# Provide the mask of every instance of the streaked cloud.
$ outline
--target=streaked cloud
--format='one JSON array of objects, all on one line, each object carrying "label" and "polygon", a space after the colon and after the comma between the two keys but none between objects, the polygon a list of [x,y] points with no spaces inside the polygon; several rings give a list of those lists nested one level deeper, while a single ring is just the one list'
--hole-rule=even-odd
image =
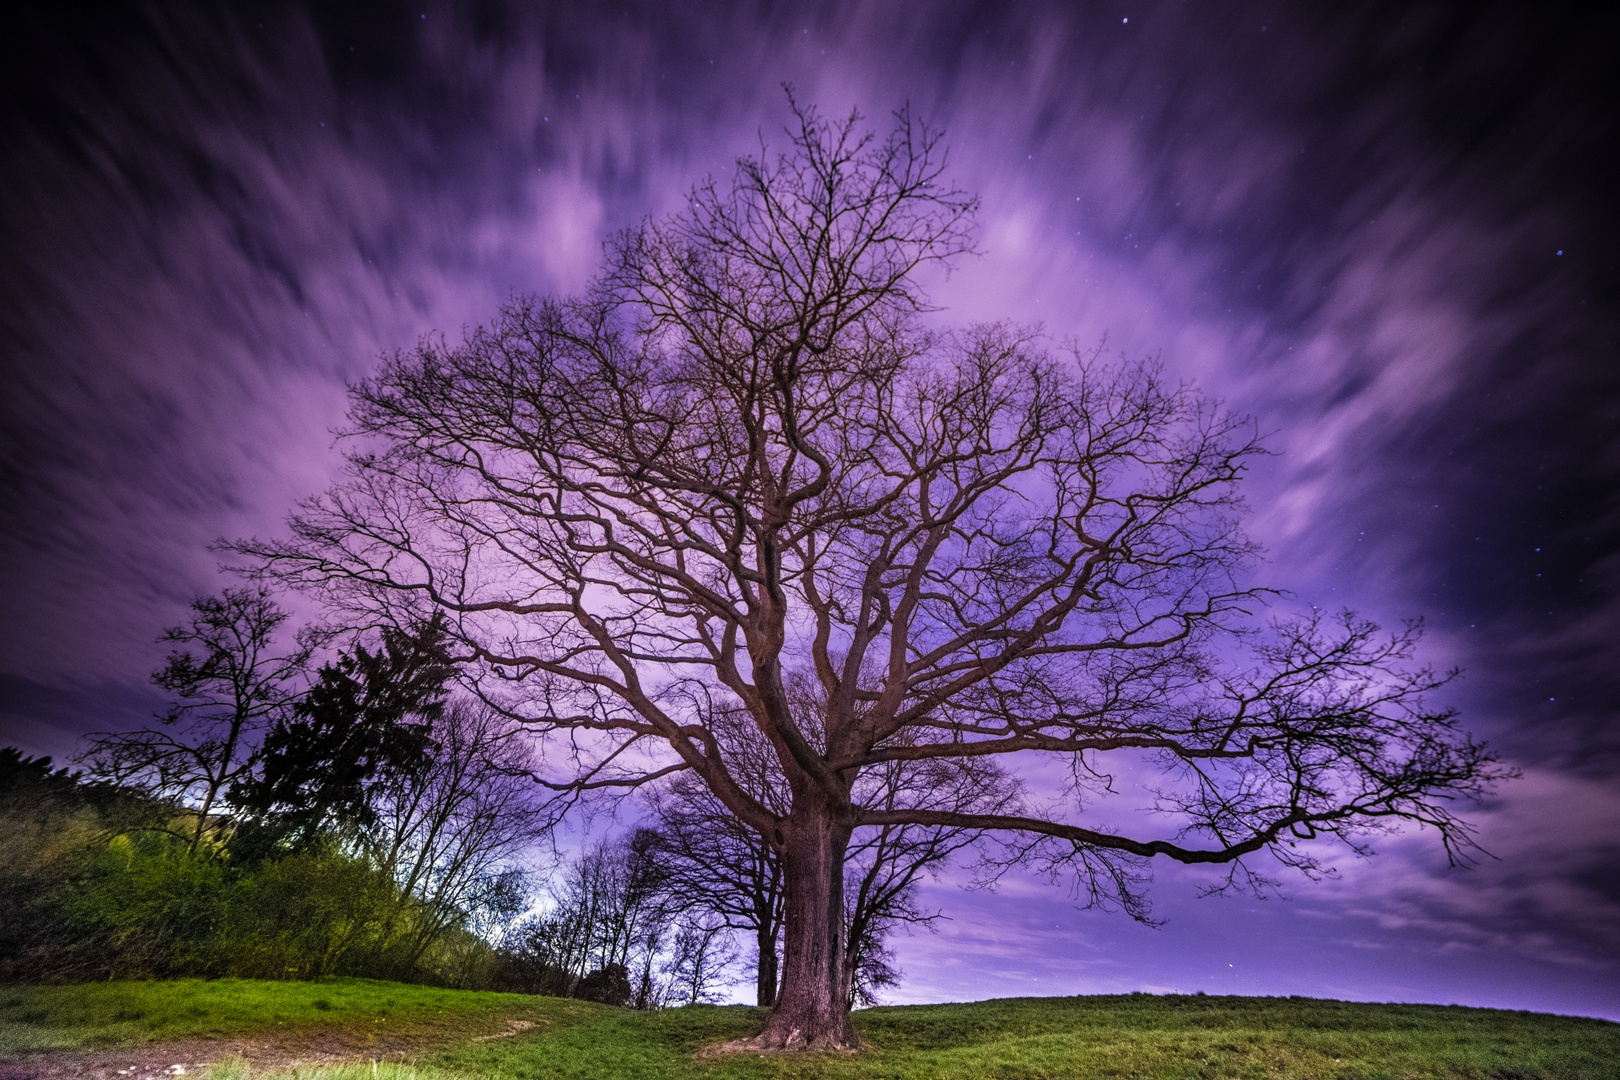
[{"label": "streaked cloud", "polygon": [[345,382],[424,333],[460,334],[513,293],[578,290],[610,230],[677,207],[688,185],[781,135],[785,83],[830,113],[859,106],[876,122],[905,102],[947,129],[957,180],[983,197],[981,254],[934,285],[946,318],[1038,320],[1051,336],[1162,362],[1255,418],[1277,455],[1255,471],[1251,529],[1272,551],[1264,575],[1306,605],[1351,605],[1385,620],[1427,615],[1434,663],[1469,669],[1451,699],[1527,773],[1477,816],[1498,861],[1465,876],[1436,869],[1434,845],[1407,838],[1289,903],[1187,902],[1191,880],[1167,868],[1157,890],[1172,925],[1156,932],[1073,912],[1062,894],[1025,882],[993,896],[942,889],[948,929],[901,945],[910,994],[979,996],[972,987],[1171,988],[1380,996],[1379,987],[1501,1003],[1541,979],[1546,1006],[1617,1015],[1614,858],[1617,663],[1615,321],[1600,262],[1614,229],[1596,208],[1612,174],[1594,163],[1615,125],[1586,87],[1603,34],[1501,9],[1310,12],[1285,6],[1113,9],[855,3],[639,7],[612,14],[570,5],[280,10],[129,8],[100,30],[41,14],[23,29],[0,120],[0,378],[0,596],[4,596],[3,715],[30,747],[60,753],[75,718],[151,708],[144,677],[161,659],[154,637],[195,594],[218,588],[212,539],[276,531],[286,510],[333,475]]}]

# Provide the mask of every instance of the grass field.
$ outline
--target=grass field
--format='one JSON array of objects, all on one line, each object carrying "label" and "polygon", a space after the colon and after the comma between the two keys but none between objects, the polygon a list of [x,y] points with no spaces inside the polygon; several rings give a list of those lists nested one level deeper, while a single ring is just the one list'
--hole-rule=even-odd
[{"label": "grass field", "polygon": [[[428,1038],[407,1065],[298,1068],[299,1080],[361,1080],[366,1077],[430,1080],[653,1080],[829,1077],[841,1080],[1055,1080],[1059,1078],[1315,1078],[1319,1080],[1446,1078],[1473,1080],[1620,1080],[1620,1025],[1597,1020],[1457,1007],[1359,1004],[1320,1000],[1147,995],[1005,1000],[966,1004],[871,1009],[856,1016],[867,1049],[858,1055],[701,1056],[702,1048],[749,1034],[762,1018],[755,1009],[705,1006],[642,1014],[558,999],[468,993],[354,980],[299,984],[223,980],[0,988],[0,1053],[138,1044],[185,1037],[338,1028],[372,1030],[381,1023]],[[296,1075],[237,1059],[212,1066],[213,1080],[255,1080]]]},{"label": "grass field", "polygon": [[65,1050],[158,1042],[167,1040],[334,1027],[367,1029],[390,1024],[419,1031],[441,1031],[448,1042],[472,1023],[496,1024],[510,1014],[555,1013],[558,1022],[573,1023],[581,1016],[605,1011],[603,1007],[559,999],[451,990],[361,979],[302,982],[185,979],[168,981],[111,982],[60,986],[0,986],[0,1054],[9,1055],[45,1050]]}]

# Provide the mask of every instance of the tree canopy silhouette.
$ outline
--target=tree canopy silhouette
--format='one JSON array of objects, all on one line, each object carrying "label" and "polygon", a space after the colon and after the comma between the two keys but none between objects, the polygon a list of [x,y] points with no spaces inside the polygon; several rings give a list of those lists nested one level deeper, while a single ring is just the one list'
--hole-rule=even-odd
[{"label": "tree canopy silhouette", "polygon": [[435,617],[409,629],[385,628],[375,652],[359,642],[322,667],[309,691],[270,727],[256,756],[257,774],[247,774],[231,788],[232,801],[259,821],[269,834],[304,848],[317,842],[326,829],[369,830],[378,820],[377,800],[389,780],[402,776],[424,782],[434,757],[434,724],[444,712],[447,683],[453,674],[441,620]]},{"label": "tree canopy silhouette", "polygon": [[[970,250],[973,199],[948,183],[940,134],[902,111],[885,138],[798,106],[789,150],[740,160],[732,183],[698,185],[681,213],[619,233],[593,286],[575,299],[517,300],[458,344],[426,339],[353,389],[348,479],[294,514],[288,540],[238,544],[265,573],[322,593],[328,601],[404,625],[442,612],[457,661],[486,694],[545,738],[548,782],[575,791],[626,789],[684,770],[779,853],[785,889],[781,993],[753,1048],[841,1048],[856,1045],[845,993],[845,855],[855,828],[888,825],[1000,831],[1022,854],[1071,871],[1091,898],[1144,914],[1139,871],[1149,858],[1238,866],[1261,851],[1310,872],[1325,846],[1398,821],[1433,825],[1454,853],[1469,837],[1451,802],[1491,779],[1491,756],[1423,699],[1444,677],[1414,663],[1415,626],[1388,635],[1350,615],[1256,624],[1265,591],[1244,580],[1256,550],[1239,529],[1238,481],[1257,448],[1250,425],[1152,368],[1050,349],[1036,331],[1008,323],[939,329],[920,279]],[[1069,778],[1066,797],[992,813],[858,797],[862,775],[894,764],[988,757],[1059,759]],[[712,721],[738,712],[758,728],[791,802],[779,809],[738,779]],[[1127,830],[1098,823],[1114,758],[1156,771],[1155,811]],[[807,686],[817,719],[804,724],[795,685]]]},{"label": "tree canopy silhouette", "polygon": [[133,787],[178,804],[191,803],[196,811],[189,849],[195,851],[231,789],[250,777],[253,758],[266,731],[298,698],[319,636],[308,632],[294,635],[294,643],[278,649],[276,638],[288,615],[264,590],[227,587],[218,595],[195,599],[187,622],[165,630],[160,640],[178,645],[151,679],[175,699],[157,727],[134,731],[92,733],[83,756],[94,776],[114,784]]}]

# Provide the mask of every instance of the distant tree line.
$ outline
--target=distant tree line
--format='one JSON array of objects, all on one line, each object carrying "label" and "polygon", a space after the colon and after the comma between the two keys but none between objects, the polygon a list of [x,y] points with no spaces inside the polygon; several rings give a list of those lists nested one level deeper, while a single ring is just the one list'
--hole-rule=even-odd
[{"label": "distant tree line", "polygon": [[174,706],[147,730],[92,735],[78,773],[9,748],[0,751],[0,814],[9,824],[0,843],[0,977],[12,979],[221,975],[291,978],[352,974],[464,984],[483,981],[498,957],[489,932],[515,920],[528,900],[524,850],[550,828],[545,804],[526,777],[528,748],[512,724],[472,702],[452,698],[442,629],[432,622],[353,643],[312,673],[310,663],[322,641],[308,633],[277,649],[285,613],[261,590],[234,589],[194,603],[189,621],[164,635],[177,646],[153,680],[174,696]]},{"label": "distant tree line", "polygon": [[[173,701],[152,727],[89,736],[76,771],[5,747],[0,756],[0,980],[202,975],[286,978],[358,975],[568,996],[641,1008],[720,1000],[739,981],[752,982],[759,1005],[773,1004],[779,980],[783,901],[780,855],[688,775],[646,787],[636,804],[644,826],[592,845],[541,882],[531,867],[557,819],[551,792],[538,782],[523,728],[478,698],[456,692],[445,628],[434,620],[357,637],[337,648],[331,633],[287,633],[288,614],[265,591],[243,587],[195,601],[185,622],[162,635],[174,648],[152,679]],[[848,857],[846,946],[850,1004],[871,1003],[899,978],[886,942],[893,929],[938,918],[918,904],[919,881],[977,836],[964,830],[888,826],[859,833]],[[948,808],[998,809],[1016,788],[993,769],[942,768],[928,762],[873,774],[874,799],[920,798]],[[739,717],[716,719],[738,760],[752,760],[750,786],[763,801],[787,803],[766,747]]]}]

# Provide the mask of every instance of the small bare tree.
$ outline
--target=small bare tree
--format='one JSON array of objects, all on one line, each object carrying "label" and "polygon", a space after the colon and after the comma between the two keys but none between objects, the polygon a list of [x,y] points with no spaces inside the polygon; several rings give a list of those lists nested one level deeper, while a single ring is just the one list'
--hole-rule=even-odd
[{"label": "small bare tree", "polygon": [[553,824],[546,806],[528,777],[532,762],[526,734],[504,717],[476,702],[453,700],[433,722],[428,760],[420,769],[380,777],[373,798],[375,825],[361,837],[366,852],[416,900],[415,959],[450,929],[504,908],[520,884],[518,867],[525,849],[543,837]]},{"label": "small bare tree", "polygon": [[317,640],[303,633],[287,646],[277,649],[278,632],[289,616],[263,589],[227,588],[220,595],[194,600],[189,621],[165,631],[160,640],[176,644],[164,667],[153,674],[153,682],[176,698],[158,727],[118,733],[93,733],[82,757],[93,777],[141,789],[192,808],[196,816],[189,849],[196,850],[223,796],[249,773],[251,760],[269,724],[298,696]]},{"label": "small bare tree", "polygon": [[[641,830],[616,842],[598,844],[572,861],[563,877],[552,885],[552,909],[527,924],[517,936],[516,947],[530,970],[530,991],[597,1000],[610,1004],[656,1005],[650,979],[671,921],[671,912],[662,888],[662,872],[649,850],[649,834]],[[639,987],[631,982],[633,968],[638,975]]]},{"label": "small bare tree", "polygon": [[[927,322],[918,273],[968,250],[972,200],[946,182],[939,135],[902,114],[886,139],[800,108],[789,153],[741,160],[732,186],[700,185],[683,214],[618,235],[597,285],[575,301],[516,302],[457,346],[428,339],[353,390],[350,478],[294,515],[290,540],[238,544],[263,572],[379,619],[445,615],[462,664],[548,744],[550,783],[597,791],[688,771],[782,859],[784,903],[782,988],[755,1048],[843,1048],[858,1044],[847,1007],[845,863],[854,830],[892,826],[1000,831],[1078,876],[1083,888],[1139,911],[1136,868],[1152,857],[1236,866],[1262,851],[1310,872],[1326,838],[1357,844],[1363,831],[1409,821],[1436,827],[1453,853],[1469,838],[1452,805],[1493,777],[1490,755],[1422,699],[1444,679],[1412,662],[1416,628],[1388,636],[1349,616],[1248,628],[1265,592],[1242,581],[1255,550],[1237,527],[1238,483],[1255,447],[1248,424],[1151,370],[1049,353],[1035,333],[1001,323],[946,333]],[[991,813],[860,801],[862,775],[895,763],[985,759],[992,755],[1052,755],[1067,763],[1073,798],[1037,811]],[[709,721],[731,709],[745,714],[768,745],[792,800],[784,810],[750,793]],[[1157,768],[1161,824],[1109,829],[1097,815],[1111,756]],[[788,689],[795,676],[814,681],[824,711],[807,732]]]},{"label": "small bare tree", "polygon": [[666,1004],[693,1004],[721,1001],[727,973],[736,959],[730,947],[730,928],[721,921],[689,914],[674,923],[669,956],[663,967],[667,976]]},{"label": "small bare tree", "polygon": [[[885,941],[896,928],[930,924],[942,914],[919,907],[916,894],[922,878],[937,873],[956,853],[976,843],[985,831],[961,824],[918,825],[899,821],[855,828],[846,855],[845,997],[849,1004],[876,1004],[881,989],[898,984],[900,974]],[[852,793],[861,805],[877,809],[930,810],[957,817],[1019,813],[1023,809],[1021,784],[989,759],[970,757],[890,761],[867,770]]]},{"label": "small bare tree", "polygon": [[665,891],[680,908],[706,912],[724,929],[751,935],[757,958],[755,971],[756,1003],[763,1008],[775,1004],[784,895],[781,863],[771,845],[760,834],[744,825],[696,778],[682,773],[648,792],[648,805],[653,818],[652,851],[662,869]]},{"label": "small bare tree", "polygon": [[[784,914],[783,868],[774,845],[738,820],[695,775],[683,772],[649,788],[645,802],[654,823],[650,849],[660,863],[665,890],[679,907],[712,913],[725,927],[752,935],[756,954],[756,1003],[764,1008],[774,1004],[779,970],[778,950]],[[845,964],[850,1000],[873,1004],[878,988],[898,983],[884,940],[895,927],[928,923],[941,916],[916,904],[916,884],[981,835],[977,829],[889,824],[855,829],[846,853]],[[906,805],[958,812],[1002,813],[1019,806],[1020,784],[986,759],[891,763],[864,773],[853,796],[862,804],[873,807]],[[745,715],[709,720],[737,779],[755,798],[785,814],[791,806],[791,794],[768,746]],[[803,729],[819,742],[818,717],[812,692],[798,695]]]}]

